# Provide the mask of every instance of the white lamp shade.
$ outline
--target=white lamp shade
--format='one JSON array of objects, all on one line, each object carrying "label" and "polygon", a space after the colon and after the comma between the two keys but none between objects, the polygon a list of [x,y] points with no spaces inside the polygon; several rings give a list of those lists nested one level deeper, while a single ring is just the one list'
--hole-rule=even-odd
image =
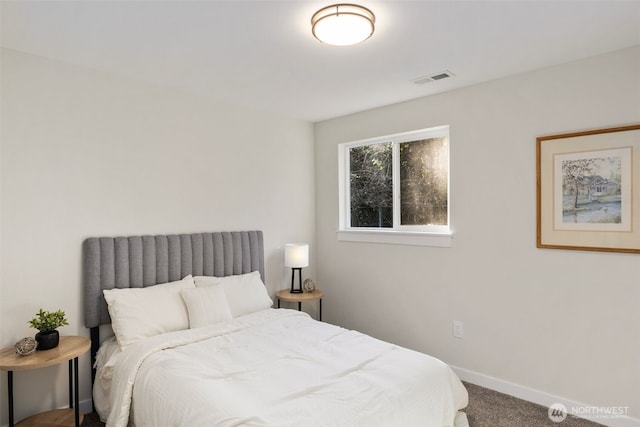
[{"label": "white lamp shade", "polygon": [[309,264],[309,244],[285,244],[285,266],[292,268],[298,268],[307,267]]}]

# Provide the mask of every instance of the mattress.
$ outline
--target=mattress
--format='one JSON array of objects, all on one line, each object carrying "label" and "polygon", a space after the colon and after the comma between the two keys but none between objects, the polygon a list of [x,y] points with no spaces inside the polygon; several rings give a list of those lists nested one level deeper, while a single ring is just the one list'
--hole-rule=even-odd
[{"label": "mattress", "polygon": [[[121,353],[115,350],[108,356],[103,352],[103,362],[108,361],[113,365],[96,377],[103,391],[108,388],[110,409],[100,415],[106,417],[108,427],[213,426],[414,426],[443,427],[466,424],[460,412],[468,403],[467,391],[448,365],[433,357],[382,341],[360,333],[313,320],[304,313],[283,309],[268,309],[209,326],[155,336],[133,344]],[[112,375],[110,385],[106,385],[107,371]],[[96,403],[96,408],[107,408]]]}]

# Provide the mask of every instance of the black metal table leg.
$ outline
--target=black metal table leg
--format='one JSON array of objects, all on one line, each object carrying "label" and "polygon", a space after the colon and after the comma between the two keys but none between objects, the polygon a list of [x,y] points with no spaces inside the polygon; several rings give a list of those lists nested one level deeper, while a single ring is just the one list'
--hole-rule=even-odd
[{"label": "black metal table leg", "polygon": [[72,362],[71,358],[68,362],[68,366],[69,392],[69,408],[73,408],[73,375]]},{"label": "black metal table leg", "polygon": [[277,300],[277,308],[280,308],[280,304],[281,302],[279,298]]},{"label": "black metal table leg", "polygon": [[13,371],[8,371],[8,395],[9,417],[9,427],[14,427],[14,421],[13,398]]},{"label": "black metal table leg", "polygon": [[80,427],[79,399],[79,394],[78,363],[78,357],[73,358],[74,370],[74,394],[75,404],[74,408],[75,412],[75,426]]},{"label": "black metal table leg", "polygon": [[298,303],[298,311],[301,311],[302,302],[298,302],[297,305]]},{"label": "black metal table leg", "polygon": [[319,301],[319,321],[322,321],[322,298],[320,298]]}]

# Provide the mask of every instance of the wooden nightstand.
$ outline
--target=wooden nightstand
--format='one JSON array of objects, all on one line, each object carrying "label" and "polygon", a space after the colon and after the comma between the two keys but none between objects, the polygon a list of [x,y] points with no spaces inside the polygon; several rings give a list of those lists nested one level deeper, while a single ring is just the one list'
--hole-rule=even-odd
[{"label": "wooden nightstand", "polygon": [[312,292],[295,293],[291,293],[289,289],[283,289],[276,292],[277,303],[277,307],[280,308],[280,301],[293,302],[298,302],[298,311],[301,311],[302,302],[306,302],[318,300],[319,302],[319,313],[318,320],[322,321],[322,299],[324,295],[321,290],[316,289]]},{"label": "wooden nightstand", "polygon": [[79,410],[78,357],[88,351],[90,347],[90,342],[88,338],[79,336],[61,336],[58,347],[48,350],[35,352],[26,356],[17,355],[13,346],[0,350],[0,370],[8,371],[9,427],[14,427],[13,400],[13,371],[36,369],[56,365],[68,361],[69,365],[69,409],[57,409],[31,416],[19,422],[16,426],[24,427],[49,426],[53,427],[74,425],[79,427],[84,417]]}]

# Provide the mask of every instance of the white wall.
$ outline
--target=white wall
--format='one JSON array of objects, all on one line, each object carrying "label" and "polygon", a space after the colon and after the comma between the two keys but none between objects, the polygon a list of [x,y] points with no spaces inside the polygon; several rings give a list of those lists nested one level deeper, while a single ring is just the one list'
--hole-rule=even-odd
[{"label": "white wall", "polygon": [[[277,289],[286,287],[290,272],[283,268],[283,244],[293,241],[305,241],[315,247],[313,129],[310,123],[218,103],[199,97],[9,50],[2,50],[2,79],[1,222],[2,248],[0,294],[0,346],[12,345],[18,338],[35,335],[26,323],[40,307],[65,310],[71,325],[60,329],[62,334],[89,335],[83,324],[81,280],[81,242],[88,236],[179,233],[252,229],[263,229],[265,238],[267,285],[272,296]],[[14,374],[16,419],[67,403],[67,366]],[[81,359],[81,400],[90,399],[88,354]],[[1,375],[0,424],[6,423],[6,373]],[[304,272],[313,276],[312,267]]]},{"label": "white wall", "polygon": [[[434,355],[457,367],[590,405],[629,406],[629,416],[640,418],[640,255],[536,249],[536,210],[535,141],[537,136],[640,123],[640,47],[635,48],[322,122],[315,125],[318,285],[325,290],[325,320]],[[451,131],[451,221],[454,232],[453,248],[441,248],[340,242],[335,238],[338,225],[338,143],[447,124]],[[465,339],[452,338],[452,320],[464,321]]]}]

